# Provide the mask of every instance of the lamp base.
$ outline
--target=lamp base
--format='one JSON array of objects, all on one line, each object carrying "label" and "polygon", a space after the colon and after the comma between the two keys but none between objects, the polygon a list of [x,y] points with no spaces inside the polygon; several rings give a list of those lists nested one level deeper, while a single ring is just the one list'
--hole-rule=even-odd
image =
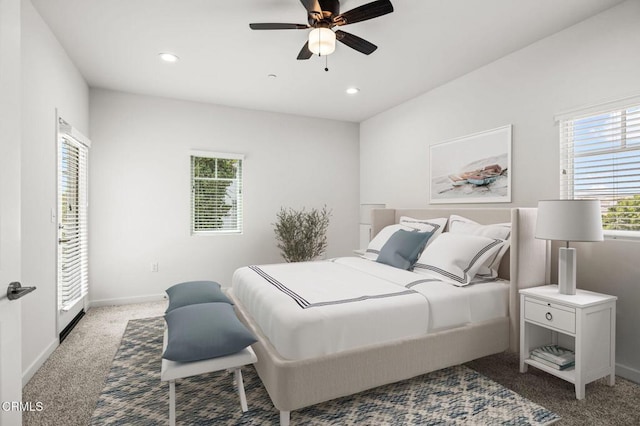
[{"label": "lamp base", "polygon": [[576,294],[576,248],[569,248],[561,247],[559,250],[559,258],[558,281],[559,290],[560,294],[572,295]]}]

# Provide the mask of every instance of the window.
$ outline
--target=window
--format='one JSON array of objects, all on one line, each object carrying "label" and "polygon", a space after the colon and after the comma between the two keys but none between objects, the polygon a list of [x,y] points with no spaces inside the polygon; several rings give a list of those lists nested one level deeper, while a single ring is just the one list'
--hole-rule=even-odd
[{"label": "window", "polygon": [[243,217],[242,200],[242,169],[244,156],[243,155],[200,152],[193,152],[191,156],[191,176],[192,234],[242,233],[242,221]]},{"label": "window", "polygon": [[636,237],[640,236],[640,97],[578,112],[567,114],[560,118],[561,162],[561,198],[570,199],[600,199],[602,206],[603,227],[607,235],[627,235]]}]

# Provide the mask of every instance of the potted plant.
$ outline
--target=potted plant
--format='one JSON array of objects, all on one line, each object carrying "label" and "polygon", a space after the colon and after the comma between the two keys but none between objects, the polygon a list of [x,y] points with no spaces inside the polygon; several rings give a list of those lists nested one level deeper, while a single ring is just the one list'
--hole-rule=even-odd
[{"label": "potted plant", "polygon": [[303,208],[302,210],[295,210],[291,208],[281,208],[277,215],[277,219],[274,225],[274,229],[276,236],[277,246],[281,251],[283,258],[288,262],[296,262],[307,261],[315,259],[322,255],[326,251],[327,241],[326,233],[328,226],[331,213],[324,205],[322,209],[318,209],[314,208],[308,211]]}]

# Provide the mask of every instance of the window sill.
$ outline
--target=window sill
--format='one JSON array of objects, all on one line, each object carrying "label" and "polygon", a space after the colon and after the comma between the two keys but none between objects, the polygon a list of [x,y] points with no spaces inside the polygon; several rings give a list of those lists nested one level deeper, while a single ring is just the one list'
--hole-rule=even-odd
[{"label": "window sill", "polygon": [[621,240],[636,241],[640,241],[640,231],[623,231],[603,230],[605,240]]},{"label": "window sill", "polygon": [[198,232],[191,232],[191,236],[199,237],[202,236],[208,237],[209,236],[218,236],[239,235],[243,235],[243,231],[200,231]]}]

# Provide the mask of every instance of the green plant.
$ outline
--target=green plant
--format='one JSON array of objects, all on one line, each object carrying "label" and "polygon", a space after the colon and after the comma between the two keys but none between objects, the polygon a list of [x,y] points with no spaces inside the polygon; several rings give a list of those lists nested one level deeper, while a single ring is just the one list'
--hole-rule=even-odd
[{"label": "green plant", "polygon": [[634,195],[618,201],[615,205],[608,208],[606,213],[602,216],[603,228],[609,230],[621,230],[636,231],[640,230],[640,195]]},{"label": "green plant", "polygon": [[322,209],[312,209],[307,212],[304,208],[298,211],[290,208],[281,208],[277,215],[277,220],[274,225],[274,229],[278,243],[277,246],[281,251],[283,258],[288,262],[298,262],[312,260],[323,254],[326,249],[327,243],[326,231],[328,227],[331,213],[324,205]]}]

